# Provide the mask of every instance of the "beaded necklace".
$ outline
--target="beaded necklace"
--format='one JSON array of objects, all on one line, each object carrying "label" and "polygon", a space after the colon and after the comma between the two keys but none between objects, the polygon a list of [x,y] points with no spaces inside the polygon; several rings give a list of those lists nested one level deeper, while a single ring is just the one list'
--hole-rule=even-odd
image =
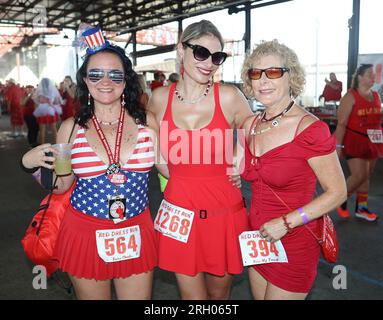
[{"label": "beaded necklace", "polygon": [[195,104],[199,102],[205,97],[206,97],[209,92],[211,85],[211,83],[209,82],[203,94],[198,98],[194,100],[185,100],[181,95],[176,87],[174,92],[177,97],[182,103],[189,104]]}]

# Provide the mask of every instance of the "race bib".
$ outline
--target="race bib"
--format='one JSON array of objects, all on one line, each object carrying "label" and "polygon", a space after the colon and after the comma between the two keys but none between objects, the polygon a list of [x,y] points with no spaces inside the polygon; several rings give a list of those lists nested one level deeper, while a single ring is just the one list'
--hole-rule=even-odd
[{"label": "race bib", "polygon": [[96,233],[96,241],[98,253],[101,259],[107,262],[114,262],[137,258],[140,256],[141,241],[140,230],[139,225],[119,229],[97,230]]},{"label": "race bib", "polygon": [[248,231],[240,234],[239,238],[241,251],[242,255],[243,265],[245,266],[261,264],[274,263],[287,263],[288,261],[284,248],[281,241],[277,241],[273,243],[269,242],[262,238],[259,231]]},{"label": "race bib", "polygon": [[161,204],[156,217],[154,224],[154,228],[166,236],[182,242],[187,243],[191,228],[194,216],[194,212],[177,206],[170,203],[165,200],[162,200]]},{"label": "race bib", "polygon": [[380,129],[367,129],[367,133],[369,138],[372,143],[383,143],[383,139],[382,130]]}]

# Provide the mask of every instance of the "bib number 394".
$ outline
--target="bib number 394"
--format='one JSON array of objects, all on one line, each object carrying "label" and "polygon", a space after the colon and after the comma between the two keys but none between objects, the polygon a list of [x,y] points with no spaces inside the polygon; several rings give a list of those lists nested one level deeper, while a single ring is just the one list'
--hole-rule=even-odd
[{"label": "bib number 394", "polygon": [[139,225],[118,229],[96,230],[96,241],[98,253],[100,258],[106,262],[114,262],[137,258],[140,256],[141,241],[140,230]]},{"label": "bib number 394", "polygon": [[154,222],[154,228],[166,236],[182,242],[187,243],[191,228],[194,216],[194,212],[181,207],[179,207],[168,202],[166,200],[162,200],[161,204]]},{"label": "bib number 394", "polygon": [[288,262],[287,256],[281,241],[277,241],[273,243],[267,241],[262,238],[259,231],[248,231],[240,234],[239,237],[241,251],[242,255],[243,265],[245,266],[261,264],[274,263],[284,263]]},{"label": "bib number 394", "polygon": [[368,128],[367,133],[371,142],[374,143],[383,143],[383,139],[382,130],[380,129],[369,129]]}]

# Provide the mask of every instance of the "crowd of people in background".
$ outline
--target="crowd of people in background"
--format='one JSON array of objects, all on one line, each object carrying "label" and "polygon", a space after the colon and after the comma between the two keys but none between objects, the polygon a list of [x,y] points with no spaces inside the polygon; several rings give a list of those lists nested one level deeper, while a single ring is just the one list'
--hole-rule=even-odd
[{"label": "crowd of people in background", "polygon": [[[33,147],[46,142],[47,126],[51,133],[54,141],[57,134],[58,123],[74,116],[79,108],[79,102],[76,94],[76,85],[71,76],[67,75],[62,82],[57,85],[50,79],[44,78],[35,86],[31,85],[21,86],[13,79],[6,80],[5,84],[0,83],[0,114],[9,114],[12,131],[8,135],[9,138],[22,138],[26,135],[29,145]],[[149,100],[152,91],[160,87],[170,85],[178,81],[179,77],[179,73],[170,73],[167,80],[163,71],[154,71],[154,81],[147,81],[143,74],[138,74],[141,95],[140,100],[141,107],[145,108]]]},{"label": "crowd of people in background", "polygon": [[13,138],[24,137],[24,125],[27,130],[27,139],[30,146],[33,147],[46,141],[46,125],[50,123],[50,128],[54,139],[57,132],[56,124],[59,120],[61,121],[74,116],[79,107],[78,101],[76,97],[76,86],[70,76],[66,76],[57,88],[51,79],[45,78],[41,79],[40,83],[36,86],[30,85],[22,86],[16,83],[15,79],[8,79],[4,85],[0,83],[0,96],[1,114],[10,114],[10,122],[12,130],[8,137]]}]

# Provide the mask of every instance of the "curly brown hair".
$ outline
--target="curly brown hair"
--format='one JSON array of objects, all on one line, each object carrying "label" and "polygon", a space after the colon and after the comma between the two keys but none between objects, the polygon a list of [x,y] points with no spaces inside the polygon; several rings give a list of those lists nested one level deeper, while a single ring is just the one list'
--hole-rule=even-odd
[{"label": "curly brown hair", "polygon": [[283,67],[286,67],[290,69],[289,74],[291,93],[292,97],[296,98],[298,96],[303,92],[306,81],[304,69],[303,69],[295,52],[284,44],[279,43],[277,39],[270,41],[264,41],[259,44],[245,60],[242,68],[241,75],[244,85],[244,92],[248,98],[253,98],[254,96],[251,81],[248,76],[248,70],[252,68],[254,63],[265,56],[272,55],[280,57],[282,61]]}]

